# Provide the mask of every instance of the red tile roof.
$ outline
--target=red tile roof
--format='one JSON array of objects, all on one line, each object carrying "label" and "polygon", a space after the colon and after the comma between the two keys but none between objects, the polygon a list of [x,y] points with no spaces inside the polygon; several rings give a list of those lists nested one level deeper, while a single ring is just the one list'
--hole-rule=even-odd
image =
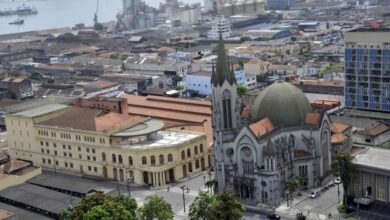
[{"label": "red tile roof", "polygon": [[331,143],[334,144],[341,143],[347,140],[348,138],[347,136],[341,133],[337,133],[331,136]]},{"label": "red tile roof", "polygon": [[86,84],[85,87],[92,88],[104,89],[112,87],[118,85],[118,83],[116,83],[100,80],[96,80],[98,81],[91,82]]},{"label": "red tile roof", "polygon": [[352,126],[349,125],[344,123],[338,122],[335,122],[331,123],[331,124],[330,128],[333,133],[342,133],[344,132]]},{"label": "red tile roof", "polygon": [[258,137],[260,137],[270,132],[275,128],[271,121],[268,117],[265,118],[257,122],[250,125],[249,127],[254,134]]},{"label": "red tile roof", "polygon": [[381,123],[378,123],[378,124],[374,126],[371,128],[358,131],[356,131],[357,134],[361,134],[371,136],[377,136],[387,131],[389,131],[390,127],[385,124]]},{"label": "red tile roof", "polygon": [[321,119],[321,115],[319,113],[315,112],[310,112],[306,114],[305,121],[306,124],[311,124],[315,125],[319,124]]},{"label": "red tile roof", "polygon": [[295,149],[297,150],[294,150],[294,158],[301,158],[308,157],[312,156],[310,153],[304,150],[299,149]]},{"label": "red tile roof", "polygon": [[14,160],[14,159],[0,166],[0,170],[4,173],[9,174],[20,169],[30,166],[30,163],[25,161],[19,160]]}]

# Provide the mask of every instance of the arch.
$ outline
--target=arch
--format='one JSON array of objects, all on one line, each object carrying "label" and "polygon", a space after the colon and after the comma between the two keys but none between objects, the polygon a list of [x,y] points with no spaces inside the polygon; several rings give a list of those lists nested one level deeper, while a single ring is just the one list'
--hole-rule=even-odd
[{"label": "arch", "polygon": [[141,160],[142,160],[142,165],[146,165],[147,164],[147,160],[146,156],[143,156]]},{"label": "arch", "polygon": [[194,148],[194,154],[197,155],[198,153],[198,148],[197,144]]},{"label": "arch", "polygon": [[199,169],[200,165],[199,160],[196,160],[195,163],[195,169]]},{"label": "arch", "polygon": [[182,150],[181,155],[182,160],[185,160],[185,151],[183,151]]},{"label": "arch", "polygon": [[200,144],[200,153],[203,153],[204,149],[203,151],[203,144]]},{"label": "arch", "polygon": [[183,177],[187,177],[187,169],[186,165],[183,165],[182,167]]},{"label": "arch", "polygon": [[122,183],[124,180],[124,173],[123,169],[119,169],[119,179]]},{"label": "arch", "polygon": [[119,154],[118,157],[118,162],[122,164],[123,162],[122,155]]},{"label": "arch", "polygon": [[191,149],[187,149],[187,157],[191,157]]},{"label": "arch", "polygon": [[188,170],[189,172],[193,172],[192,165],[191,161],[188,165]]},{"label": "arch", "polygon": [[253,150],[250,146],[246,145],[245,145],[241,147],[239,153],[240,160],[238,161],[242,161],[239,165],[240,170],[241,174],[248,175],[253,175],[254,173],[254,162],[255,155]]},{"label": "arch", "polygon": [[131,167],[133,164],[133,160],[132,156],[129,156],[128,158],[128,162]]},{"label": "arch", "polygon": [[108,174],[107,167],[105,166],[103,166],[103,176],[106,180],[108,178]]},{"label": "arch", "polygon": [[201,161],[201,170],[204,171],[206,169],[205,164],[205,160],[202,156]]},{"label": "arch", "polygon": [[171,170],[170,168],[168,172],[169,176],[168,174],[169,180],[170,184],[171,183],[175,181],[174,172],[174,171],[171,167]]},{"label": "arch", "polygon": [[152,155],[150,159],[151,161],[151,166],[155,166],[156,164],[156,160],[154,155]]},{"label": "arch", "polygon": [[232,104],[231,98],[232,96],[230,91],[229,90],[225,90],[223,91],[222,102],[222,106],[223,124],[225,129],[233,128],[232,127],[232,109],[231,102]]},{"label": "arch", "polygon": [[173,155],[172,154],[168,154],[168,162],[172,162],[173,160]]},{"label": "arch", "polygon": [[116,163],[116,155],[114,154],[112,154],[112,162],[115,163]]},{"label": "arch", "polygon": [[102,161],[106,161],[106,156],[105,152],[102,152]]},{"label": "arch", "polygon": [[149,182],[149,176],[148,172],[143,172],[143,180],[145,184],[148,184]]},{"label": "arch", "polygon": [[113,178],[114,180],[118,180],[118,176],[117,169],[115,168],[113,168]]},{"label": "arch", "polygon": [[165,155],[161,154],[159,156],[159,164],[162,165],[164,164],[164,156]]}]

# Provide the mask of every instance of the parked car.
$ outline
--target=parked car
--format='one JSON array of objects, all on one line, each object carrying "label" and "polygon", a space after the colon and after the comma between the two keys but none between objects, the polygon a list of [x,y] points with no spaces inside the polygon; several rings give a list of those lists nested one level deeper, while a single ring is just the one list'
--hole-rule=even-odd
[{"label": "parked car", "polygon": [[310,198],[314,198],[313,199],[318,197],[320,193],[321,192],[316,191],[314,192],[312,192],[310,196]]},{"label": "parked car", "polygon": [[279,215],[275,214],[271,214],[267,215],[267,218],[271,220],[280,220],[281,219]]},{"label": "parked car", "polygon": [[340,184],[341,182],[341,178],[339,177],[337,177],[334,181],[335,184]]}]

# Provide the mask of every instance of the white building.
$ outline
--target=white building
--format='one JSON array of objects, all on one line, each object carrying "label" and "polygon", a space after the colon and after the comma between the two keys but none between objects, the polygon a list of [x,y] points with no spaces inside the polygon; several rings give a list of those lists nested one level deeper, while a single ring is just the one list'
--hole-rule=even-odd
[{"label": "white building", "polygon": [[218,39],[221,32],[224,39],[227,38],[228,38],[232,35],[231,26],[229,20],[223,16],[217,16],[212,26],[212,28],[208,33],[208,38],[211,39]]}]

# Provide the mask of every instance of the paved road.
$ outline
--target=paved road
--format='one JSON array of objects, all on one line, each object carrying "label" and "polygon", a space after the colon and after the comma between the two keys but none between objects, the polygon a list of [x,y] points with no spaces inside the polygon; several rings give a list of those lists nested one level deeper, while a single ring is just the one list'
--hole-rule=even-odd
[{"label": "paved road", "polygon": [[[316,220],[321,219],[326,220],[324,219],[329,219],[329,212],[331,215],[331,219],[338,219],[339,215],[337,210],[338,198],[338,192],[337,187],[333,187],[326,191],[321,193],[319,197],[313,199],[308,197],[310,192],[303,193],[301,197],[296,198],[293,202],[293,206],[287,207],[285,203],[277,209],[278,213],[282,216],[287,216],[294,217],[298,213],[302,212],[303,214],[307,216],[307,219],[314,219]],[[340,189],[340,199],[342,199],[343,192],[341,184],[339,185]]]}]

